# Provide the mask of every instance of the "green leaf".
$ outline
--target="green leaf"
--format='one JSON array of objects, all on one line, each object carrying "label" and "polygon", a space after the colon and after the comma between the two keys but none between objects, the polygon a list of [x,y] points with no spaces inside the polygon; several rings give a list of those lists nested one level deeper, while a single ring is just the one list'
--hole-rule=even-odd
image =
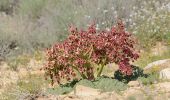
[{"label": "green leaf", "polygon": [[122,82],[119,81],[111,78],[99,78],[99,79],[94,82],[94,83],[96,87],[97,88],[103,90],[105,92],[117,91],[121,91],[126,90],[127,86],[127,85]]},{"label": "green leaf", "polygon": [[81,85],[93,88],[95,88],[95,84],[93,82],[86,79],[82,79],[84,80],[80,80],[77,84],[77,85]]}]

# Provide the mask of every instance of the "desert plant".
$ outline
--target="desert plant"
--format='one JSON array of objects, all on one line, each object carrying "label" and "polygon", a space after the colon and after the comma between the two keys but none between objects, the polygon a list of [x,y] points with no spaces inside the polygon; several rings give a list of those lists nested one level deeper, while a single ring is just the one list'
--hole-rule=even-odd
[{"label": "desert plant", "polygon": [[26,16],[24,15],[28,15],[28,17],[30,17],[34,19],[36,19],[40,17],[41,13],[43,8],[45,8],[45,3],[46,5],[47,0],[35,0],[37,1],[33,0],[21,0],[19,4],[19,6],[17,10],[19,13],[20,14]]},{"label": "desert plant", "polygon": [[102,76],[100,77],[93,82],[94,83],[96,88],[99,89],[100,89],[104,92],[111,92],[112,91],[119,92],[127,89],[127,85],[122,82],[118,81],[118,80],[107,77],[104,77]]},{"label": "desert plant", "polygon": [[123,74],[118,70],[114,73],[114,78],[125,83],[128,83],[129,81],[136,80],[140,77],[147,77],[148,75],[143,73],[143,69],[142,69],[139,67],[133,65],[131,66],[132,68],[132,74],[128,76]]},{"label": "desert plant", "polygon": [[95,78],[94,71],[94,65],[98,65],[97,68],[97,73],[96,77],[100,76],[105,65],[109,63],[115,63],[119,65],[119,70],[125,75],[130,75],[132,74],[132,70],[131,66],[129,62],[135,60],[139,57],[137,52],[135,51],[134,44],[135,43],[134,39],[131,34],[125,31],[124,25],[122,21],[118,21],[118,25],[116,27],[112,27],[110,31],[96,31],[96,28],[94,24],[89,27],[87,31],[78,31],[76,27],[71,26],[70,29],[71,34],[69,36],[66,40],[60,43],[55,44],[52,48],[47,49],[47,62],[44,68],[47,77],[49,75],[52,81],[52,85],[55,82],[61,83],[61,79],[65,79],[69,80],[73,79],[77,76],[76,72],[78,72],[80,76],[84,79],[92,80]]}]

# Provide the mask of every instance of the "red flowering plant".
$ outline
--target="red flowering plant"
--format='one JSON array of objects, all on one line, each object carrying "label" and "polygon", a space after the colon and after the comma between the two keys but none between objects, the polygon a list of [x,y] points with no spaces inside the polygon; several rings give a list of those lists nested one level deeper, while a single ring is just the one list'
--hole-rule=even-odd
[{"label": "red flowering plant", "polygon": [[[52,79],[52,84],[57,81],[60,85],[62,79],[72,80],[78,76],[79,75],[84,79],[92,80],[95,79],[95,73],[93,72],[97,72],[96,77],[100,76],[105,65],[111,63],[115,63],[119,65],[119,70],[125,75],[130,75],[132,74],[132,70],[130,62],[135,60],[139,57],[137,52],[135,50],[134,46],[135,42],[133,36],[129,33],[125,31],[124,25],[121,20],[117,25],[116,27],[112,27],[109,32],[105,30],[103,31],[96,31],[96,28],[94,24],[89,27],[86,31],[80,30],[80,31],[76,28],[72,26],[71,25],[70,30],[71,34],[70,34],[67,39],[60,43],[54,44],[51,48],[47,49],[47,62],[45,67],[44,68],[46,75],[51,77],[50,78]],[[98,67],[96,71],[94,65],[98,65]]]}]

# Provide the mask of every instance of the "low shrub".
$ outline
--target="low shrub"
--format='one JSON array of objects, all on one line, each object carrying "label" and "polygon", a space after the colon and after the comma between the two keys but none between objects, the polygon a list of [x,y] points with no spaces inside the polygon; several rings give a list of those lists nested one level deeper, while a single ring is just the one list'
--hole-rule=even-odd
[{"label": "low shrub", "polygon": [[154,83],[159,82],[160,78],[159,80],[159,74],[155,72],[153,73],[147,75],[149,76],[145,77],[140,77],[139,76],[138,81],[145,85],[153,84]]},{"label": "low shrub", "polygon": [[112,91],[119,92],[127,89],[128,86],[122,82],[118,81],[118,80],[107,77],[102,76],[100,77],[99,77],[95,80],[94,81],[90,81],[86,79],[78,80],[80,81],[74,80],[72,82],[64,84],[54,88],[49,88],[47,89],[47,93],[52,94],[58,95],[65,94],[66,94],[76,89],[74,88],[78,85],[82,85],[87,87],[96,88],[94,89],[99,89],[103,92],[110,92]]},{"label": "low shrub", "polygon": [[16,71],[20,70],[19,69],[19,67],[23,66],[26,67],[26,66],[29,62],[31,58],[31,56],[27,55],[22,55],[18,56],[14,58],[15,57],[12,58],[11,56],[10,60],[9,58],[7,62],[11,69],[11,70]]},{"label": "low shrub", "polygon": [[104,92],[109,92],[113,91],[118,92],[123,91],[127,89],[127,85],[122,82],[119,81],[115,79],[107,77],[100,77],[93,82],[98,90],[99,89],[100,89]]}]

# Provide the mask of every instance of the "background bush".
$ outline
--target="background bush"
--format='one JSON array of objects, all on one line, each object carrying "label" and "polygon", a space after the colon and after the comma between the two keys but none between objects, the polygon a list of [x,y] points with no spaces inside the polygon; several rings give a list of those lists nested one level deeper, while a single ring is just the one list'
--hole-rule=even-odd
[{"label": "background bush", "polygon": [[[17,45],[18,49],[8,55],[15,55],[22,54],[23,52],[27,53],[31,53],[39,49],[41,50],[52,45],[55,41],[62,41],[68,35],[67,30],[68,27],[71,23],[79,27],[77,28],[86,28],[90,22],[96,21],[97,25],[97,29],[105,28],[108,29],[118,18],[122,18],[125,23],[126,21],[126,27],[138,37],[140,45],[139,47],[143,49],[148,49],[152,47],[158,41],[162,42],[169,43],[169,38],[170,15],[169,4],[168,0],[123,0],[106,0],[108,1],[98,0],[66,0],[0,0],[0,40],[3,40],[2,44],[8,43],[9,44],[13,41],[15,41]],[[4,56],[7,56],[5,53]]]}]

